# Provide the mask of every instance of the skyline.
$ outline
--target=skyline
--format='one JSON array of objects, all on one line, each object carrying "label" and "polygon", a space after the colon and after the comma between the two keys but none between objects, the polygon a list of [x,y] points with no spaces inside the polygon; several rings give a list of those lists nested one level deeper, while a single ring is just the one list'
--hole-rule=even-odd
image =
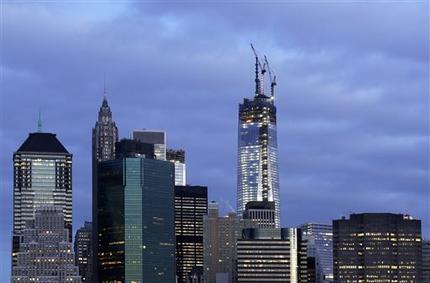
[{"label": "skyline", "polygon": [[[257,25],[252,21],[259,13],[257,4],[230,4],[243,10],[243,15],[233,15],[225,6],[214,3],[194,6],[121,3],[102,9],[95,3],[86,12],[80,3],[67,10],[64,4],[54,5],[2,4],[2,61],[0,145],[3,153],[0,158],[2,213],[0,225],[5,232],[0,239],[4,243],[9,243],[12,230],[12,156],[31,131],[36,133],[39,108],[42,113],[43,131],[54,133],[74,157],[73,172],[74,231],[91,218],[91,135],[103,97],[103,72],[107,73],[107,97],[121,137],[128,137],[133,129],[141,128],[166,130],[167,146],[184,149],[187,156],[187,171],[190,184],[208,186],[209,200],[219,200],[222,215],[235,208],[238,105],[243,98],[252,98],[254,90],[254,59],[248,43],[253,42],[260,55],[267,55],[277,75],[278,140],[282,226],[296,226],[308,221],[327,223],[351,212],[384,212],[407,213],[423,221],[423,235],[429,238],[429,185],[428,90],[428,3],[401,4],[397,3],[391,5],[356,3],[349,6],[331,4],[317,5],[321,10],[305,4],[274,4],[265,6],[274,15],[272,20]],[[9,246],[1,244],[1,281],[9,275]],[[199,27],[194,18],[203,21],[205,28]],[[290,8],[277,13],[276,8]]]}]

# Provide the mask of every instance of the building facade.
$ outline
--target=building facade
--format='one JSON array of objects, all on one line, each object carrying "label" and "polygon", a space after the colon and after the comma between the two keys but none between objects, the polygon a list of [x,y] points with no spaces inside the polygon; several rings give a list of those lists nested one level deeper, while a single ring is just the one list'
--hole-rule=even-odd
[{"label": "building facade", "polygon": [[422,243],[422,261],[421,278],[421,283],[430,283],[430,241],[426,240],[425,239]]},{"label": "building facade", "polygon": [[193,278],[199,279],[195,271],[202,270],[203,266],[203,218],[207,213],[208,202],[207,199],[207,187],[197,186],[175,186],[175,223],[176,245],[176,274],[178,283],[188,283],[191,279],[191,272],[194,271]]},{"label": "building facade", "polygon": [[248,219],[239,218],[235,213],[230,213],[224,217],[219,217],[219,212],[218,203],[214,202],[210,202],[208,208],[208,214],[204,218],[204,235],[203,239],[204,243],[204,272],[205,282],[210,283],[221,282],[225,281],[231,283],[236,282],[236,248],[237,240],[242,237],[242,230],[248,228],[255,228],[259,225]]},{"label": "building facade", "polygon": [[104,97],[103,101],[98,113],[98,119],[92,131],[92,145],[93,163],[98,162],[115,159],[115,144],[118,140],[118,129],[112,117],[112,113],[107,101],[106,97]]},{"label": "building facade", "polygon": [[183,150],[179,150],[167,149],[166,154],[166,159],[169,161],[174,163],[175,169],[175,185],[178,186],[186,186],[186,172],[185,155],[185,151]]},{"label": "building facade", "polygon": [[280,282],[299,283],[308,282],[307,266],[308,266],[306,250],[306,242],[301,240],[301,232],[295,228],[271,229],[252,228],[250,229],[244,229],[242,238],[238,240],[236,249],[237,253],[237,282]]},{"label": "building facade", "polygon": [[315,258],[315,277],[317,283],[324,283],[333,282],[333,236],[332,225],[312,223],[307,223],[300,226],[300,230],[302,231],[302,235],[303,239],[307,240],[307,249],[308,257]]},{"label": "building facade", "polygon": [[239,106],[238,141],[238,163],[237,198],[237,213],[241,218],[249,201],[267,201],[274,202],[275,206],[275,219],[276,227],[280,227],[280,208],[279,183],[277,141],[276,118],[276,107],[274,104],[274,94],[266,95],[264,91],[264,76],[265,70],[259,70],[259,61],[256,56],[256,86],[255,97],[252,99],[245,99]]},{"label": "building facade", "polygon": [[[97,220],[97,242],[98,246],[97,261],[98,281],[103,283],[112,282],[118,283],[133,282],[175,282],[175,238],[174,215],[174,165],[170,162],[140,157],[122,157],[115,160],[100,162],[98,168]],[[136,156],[151,155],[140,151]],[[128,151],[125,156],[133,156]]]},{"label": "building facade", "polygon": [[92,265],[93,261],[92,256],[92,223],[86,221],[83,227],[79,228],[76,232],[75,237],[74,247],[75,259],[75,264],[79,269],[79,274],[81,277],[81,281],[89,283],[93,282],[92,275]]},{"label": "building facade", "polygon": [[349,220],[345,218],[333,221],[333,242],[334,272],[334,282],[338,283],[361,282],[393,282],[416,283],[420,282],[421,270],[421,221],[413,219],[409,216],[399,214],[381,213],[364,213],[362,214],[351,214]]},{"label": "building facade", "polygon": [[19,244],[22,233],[26,226],[27,221],[34,219],[36,209],[42,206],[51,205],[61,208],[64,215],[64,227],[69,230],[69,241],[71,241],[72,223],[72,156],[57,138],[55,134],[49,133],[35,132],[37,133],[30,133],[27,139],[13,155],[14,169],[14,192],[13,197],[14,201],[13,220],[12,266],[16,264],[16,254],[19,249]]},{"label": "building facade", "polygon": [[64,217],[62,208],[54,206],[40,206],[35,211],[35,215],[33,220],[28,220],[26,228],[22,230],[22,238],[17,255],[17,263],[12,269],[12,275],[11,282],[16,283],[44,282],[73,283],[80,283],[81,279],[79,275],[78,269],[74,264],[74,254],[72,248],[72,244],[69,240],[69,229],[64,228]]},{"label": "building facade", "polygon": [[132,134],[134,140],[136,140],[144,143],[153,144],[154,146],[154,153],[156,157],[156,159],[165,161],[166,159],[166,135],[165,131],[147,130],[134,130]]},{"label": "building facade", "polygon": [[248,219],[258,224],[258,228],[272,229],[276,227],[275,215],[275,207],[274,202],[262,201],[252,201],[247,203],[243,218]]}]

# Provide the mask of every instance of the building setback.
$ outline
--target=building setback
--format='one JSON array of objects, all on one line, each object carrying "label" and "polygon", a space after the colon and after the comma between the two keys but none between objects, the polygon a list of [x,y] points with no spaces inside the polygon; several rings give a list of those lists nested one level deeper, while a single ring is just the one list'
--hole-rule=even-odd
[{"label": "building setback", "polygon": [[275,224],[278,229],[280,226],[280,209],[279,186],[278,160],[277,143],[276,116],[276,107],[274,103],[273,83],[271,95],[266,95],[264,89],[264,70],[259,70],[259,60],[256,55],[256,79],[255,77],[256,87],[254,99],[246,99],[239,105],[238,142],[238,158],[237,201],[237,214],[242,217],[248,202],[255,201],[266,201],[273,202],[275,206]]},{"label": "building setback", "polygon": [[307,251],[308,257],[315,258],[315,269],[316,273],[315,275],[317,283],[327,283],[333,281],[333,236],[332,225],[312,223],[307,223],[300,226],[300,230],[302,231],[302,235],[303,239],[307,240]]},{"label": "building setback", "polygon": [[78,269],[74,264],[74,254],[72,250],[72,244],[69,240],[69,230],[64,227],[64,223],[63,208],[52,206],[43,206],[36,209],[34,220],[27,221],[26,227],[22,232],[22,239],[17,256],[17,263],[12,269],[12,275],[11,282],[16,283],[45,282],[70,283],[80,283],[81,279],[79,275]]},{"label": "building setback", "polygon": [[308,266],[306,251],[306,242],[301,240],[301,232],[295,228],[269,229],[256,229],[252,228],[243,230],[243,237],[237,241],[237,282],[278,282],[301,283],[308,282],[307,266]]},{"label": "building setback", "polygon": [[38,132],[30,133],[25,141],[13,155],[14,169],[14,185],[13,232],[12,257],[12,265],[16,265],[16,254],[19,249],[19,244],[21,235],[26,226],[26,221],[34,219],[36,209],[42,206],[49,205],[53,205],[61,208],[64,214],[64,227],[69,230],[69,241],[71,241],[72,223],[72,156],[57,138],[55,134],[49,133]]},{"label": "building setback", "polygon": [[411,217],[399,214],[381,213],[364,213],[362,214],[352,214],[348,220],[344,218],[333,221],[333,246],[334,268],[334,282],[338,283],[351,282],[391,282],[414,283],[420,282],[421,270],[421,221],[412,219]]},{"label": "building setback", "polygon": [[93,282],[92,277],[92,232],[92,223],[86,221],[83,227],[79,228],[76,232],[74,245],[75,259],[75,264],[79,269],[79,275],[81,276],[82,282]]},{"label": "building setback", "polygon": [[194,271],[194,277],[199,278],[195,271],[203,271],[203,216],[207,214],[208,201],[207,200],[207,187],[197,186],[175,186],[175,223],[176,245],[176,273],[178,282],[188,283],[191,278],[191,272]]},{"label": "building setback", "polygon": [[[133,154],[130,152],[118,153],[119,158],[115,160],[99,162],[98,166],[97,195],[97,237],[98,251],[97,258],[98,282],[175,282],[175,238],[174,215],[174,167],[171,162],[145,158],[155,154],[151,152],[144,152],[149,148],[144,146],[136,146],[144,151]],[[118,144],[117,148],[124,148]]]}]

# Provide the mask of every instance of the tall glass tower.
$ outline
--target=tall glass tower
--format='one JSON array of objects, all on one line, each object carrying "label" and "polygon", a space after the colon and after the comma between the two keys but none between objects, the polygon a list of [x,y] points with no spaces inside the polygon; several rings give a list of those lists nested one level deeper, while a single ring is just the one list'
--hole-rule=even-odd
[{"label": "tall glass tower", "polygon": [[58,207],[62,209],[64,216],[64,228],[68,229],[70,243],[71,242],[72,222],[72,156],[57,138],[55,134],[40,132],[30,133],[27,139],[13,155],[14,169],[14,192],[13,197],[14,201],[13,220],[13,242],[12,265],[16,265],[17,255],[23,231],[26,227],[26,222],[30,220],[34,219],[36,209],[46,205]]},{"label": "tall glass tower", "polygon": [[271,91],[270,95],[266,95],[264,91],[264,75],[267,68],[271,74],[267,61],[263,66],[256,55],[255,73],[256,75],[255,81],[256,85],[255,95],[253,99],[245,99],[239,106],[238,145],[237,214],[242,216],[248,202],[253,201],[265,201],[274,202],[275,208],[275,226],[280,228],[279,174],[278,170],[276,116],[276,108],[274,104],[274,93],[275,79],[271,80]]}]

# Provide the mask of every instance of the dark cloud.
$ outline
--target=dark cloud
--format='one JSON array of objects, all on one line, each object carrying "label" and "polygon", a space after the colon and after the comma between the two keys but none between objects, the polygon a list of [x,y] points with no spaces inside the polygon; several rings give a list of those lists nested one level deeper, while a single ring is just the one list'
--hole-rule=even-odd
[{"label": "dark cloud", "polygon": [[[281,178],[282,220],[284,225],[295,225],[308,221],[329,221],[351,212],[382,211],[409,213],[424,220],[424,228],[428,238],[429,200],[429,81],[429,28],[428,3],[323,3],[273,2],[269,4],[235,2],[231,3],[170,1],[165,3],[137,3],[114,2],[109,5],[93,3],[87,7],[82,4],[7,4],[3,5],[1,50],[2,66],[0,109],[1,117],[0,141],[3,154],[0,158],[2,213],[0,220],[4,231],[11,231],[12,207],[12,155],[30,132],[35,130],[38,110],[42,110],[45,130],[57,133],[59,138],[74,155],[74,228],[90,218],[90,178],[91,132],[103,94],[103,72],[107,74],[108,99],[122,137],[128,137],[131,130],[138,128],[166,129],[168,136],[168,145],[186,149],[189,183],[208,185],[211,199],[220,201],[224,213],[235,206],[236,182],[237,109],[239,101],[253,94],[253,59],[248,43],[253,42],[261,54],[267,54],[277,75],[278,139]],[[8,281],[10,232],[0,235],[3,276],[0,281]]]}]

